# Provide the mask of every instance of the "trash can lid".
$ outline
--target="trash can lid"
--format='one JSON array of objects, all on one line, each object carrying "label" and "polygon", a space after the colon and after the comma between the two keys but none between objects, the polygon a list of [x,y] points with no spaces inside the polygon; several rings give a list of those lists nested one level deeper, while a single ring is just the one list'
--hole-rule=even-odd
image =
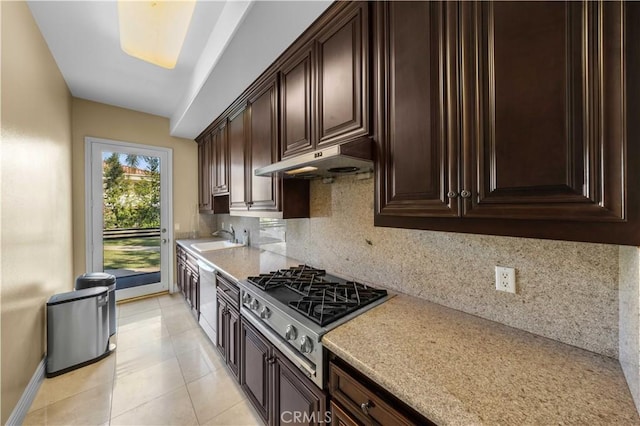
[{"label": "trash can lid", "polygon": [[[94,272],[90,273],[86,273],[77,277],[76,280],[75,289],[77,290],[94,287],[103,286],[109,287],[114,286],[116,282],[116,278],[114,275],[102,272]],[[115,289],[109,288],[110,291]]]},{"label": "trash can lid", "polygon": [[58,305],[56,304],[66,303],[87,298],[97,297],[104,294],[108,293],[108,288],[103,286],[96,287],[73,291],[64,293],[60,293],[52,296],[50,298],[47,302],[47,306]]}]

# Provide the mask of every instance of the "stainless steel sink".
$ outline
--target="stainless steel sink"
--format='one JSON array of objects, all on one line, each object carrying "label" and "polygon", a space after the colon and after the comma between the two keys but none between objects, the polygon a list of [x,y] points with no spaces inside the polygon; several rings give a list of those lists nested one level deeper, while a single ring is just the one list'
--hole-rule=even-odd
[{"label": "stainless steel sink", "polygon": [[228,241],[215,241],[211,242],[195,243],[190,246],[195,250],[199,252],[204,252],[217,250],[224,249],[239,247],[243,246],[243,244],[235,243]]}]

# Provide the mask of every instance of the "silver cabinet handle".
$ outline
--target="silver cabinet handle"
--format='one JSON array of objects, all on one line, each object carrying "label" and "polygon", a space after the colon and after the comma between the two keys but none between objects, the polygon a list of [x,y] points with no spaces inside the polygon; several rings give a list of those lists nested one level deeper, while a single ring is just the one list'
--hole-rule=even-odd
[{"label": "silver cabinet handle", "polygon": [[447,194],[448,198],[456,198],[458,195],[458,193],[454,191],[449,191]]},{"label": "silver cabinet handle", "polygon": [[460,196],[464,198],[469,198],[471,196],[471,192],[467,190],[463,190],[460,192]]},{"label": "silver cabinet handle", "polygon": [[361,404],[360,407],[362,411],[365,415],[369,415],[370,401],[368,401]]}]

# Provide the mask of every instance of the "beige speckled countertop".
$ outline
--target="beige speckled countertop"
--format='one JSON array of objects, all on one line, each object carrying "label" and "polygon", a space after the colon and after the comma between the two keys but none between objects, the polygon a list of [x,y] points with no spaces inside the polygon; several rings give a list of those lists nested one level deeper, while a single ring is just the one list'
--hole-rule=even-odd
[{"label": "beige speckled countertop", "polygon": [[326,347],[396,396],[436,423],[443,425],[542,425],[561,424],[590,425],[638,425],[640,421],[619,364],[616,360],[419,299],[399,294],[382,305],[372,309],[326,334],[322,340]]},{"label": "beige speckled countertop", "polygon": [[[326,347],[429,419],[441,425],[549,425],[553,424],[598,425],[640,425],[640,421],[619,364],[616,360],[420,299],[404,295],[397,296],[327,333],[322,340]],[[232,278],[240,280],[249,276],[298,265],[299,261],[253,247],[244,247],[199,253],[189,246],[196,242],[213,241],[207,240],[179,240],[178,244]]]},{"label": "beige speckled countertop", "polygon": [[196,251],[191,248],[191,244],[212,241],[223,240],[207,238],[209,239],[189,240],[178,240],[177,243],[191,253],[205,261],[221,272],[237,280],[241,280],[248,277],[281,269],[299,265],[301,262],[281,255],[251,247],[242,247],[210,251],[201,253]]}]

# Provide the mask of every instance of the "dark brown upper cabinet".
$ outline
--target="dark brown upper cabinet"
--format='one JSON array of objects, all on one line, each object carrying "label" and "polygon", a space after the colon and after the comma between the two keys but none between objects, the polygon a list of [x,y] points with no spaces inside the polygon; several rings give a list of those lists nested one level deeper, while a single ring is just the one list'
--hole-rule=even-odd
[{"label": "dark brown upper cabinet", "polygon": [[244,210],[247,208],[247,203],[245,187],[246,183],[246,167],[245,163],[246,159],[246,125],[245,121],[246,105],[242,105],[231,113],[228,118],[228,124],[229,160],[230,167],[229,178],[229,211]]},{"label": "dark brown upper cabinet", "polygon": [[383,2],[375,4],[374,64],[378,158],[375,225],[383,226],[628,244],[640,244],[637,190],[633,192],[639,174],[633,155],[639,148],[626,143],[638,129],[628,125],[629,91],[638,94],[638,84],[625,81],[625,73],[639,64],[628,59],[636,56],[638,48],[624,41],[630,30],[624,27],[626,10],[638,14],[637,6],[616,2]]},{"label": "dark brown upper cabinet", "polygon": [[200,136],[196,142],[198,143],[198,177],[199,199],[199,209],[200,213],[212,213],[212,199],[211,182],[212,154],[211,156],[213,142],[211,132],[208,132]]},{"label": "dark brown upper cabinet", "polygon": [[249,209],[255,210],[278,211],[279,193],[279,178],[275,176],[260,177],[255,175],[254,171],[259,168],[264,167],[278,161],[278,127],[277,78],[274,76],[249,96],[247,103],[248,124],[247,144],[248,148],[247,167],[249,174],[247,184],[247,202]]},{"label": "dark brown upper cabinet", "polygon": [[230,178],[230,211],[232,215],[262,217],[291,218],[309,217],[309,181],[285,179],[276,176],[260,177],[254,175],[255,170],[278,161],[278,142],[279,138],[278,115],[278,79],[276,73],[265,79],[262,79],[229,118],[228,131],[231,169]]},{"label": "dark brown upper cabinet", "polygon": [[464,155],[464,184],[458,189],[470,192],[463,205],[463,216],[528,219],[555,219],[593,221],[621,221],[625,219],[623,120],[621,105],[623,91],[620,23],[608,23],[601,27],[605,5],[594,2],[484,2],[461,4],[462,16],[461,26],[463,53],[462,86],[463,106],[462,115]]},{"label": "dark brown upper cabinet", "polygon": [[334,19],[331,24],[316,37],[317,67],[316,81],[317,85],[317,134],[316,139],[318,147],[331,145],[344,140],[369,134],[369,18],[367,2],[356,2],[351,4]]},{"label": "dark brown upper cabinet", "polygon": [[450,188],[457,188],[459,141],[456,127],[457,117],[457,93],[456,69],[455,47],[457,42],[457,5],[453,3],[429,2],[376,2],[376,24],[378,68],[376,78],[380,83],[378,115],[379,133],[378,213],[387,216],[415,216],[456,217],[459,213],[459,201],[457,197],[449,197]]},{"label": "dark brown upper cabinet", "polygon": [[228,159],[226,152],[221,152],[221,144],[226,144],[226,137],[220,134],[219,129],[206,131],[197,139],[198,147],[198,175],[199,197],[199,212],[207,214],[222,213],[229,213],[229,207],[228,197],[220,197],[220,195],[226,195],[228,191],[226,184],[222,185],[219,183],[227,180],[225,176],[227,169],[226,162]]},{"label": "dark brown upper cabinet", "polygon": [[223,195],[228,194],[229,190],[228,188],[229,158],[227,128],[226,121],[223,121],[213,132],[213,167],[211,183],[213,195]]},{"label": "dark brown upper cabinet", "polygon": [[312,74],[314,53],[313,45],[309,44],[301,49],[297,54],[293,56],[282,66],[280,79],[281,113],[281,156],[285,157],[313,149],[312,110],[313,93]]},{"label": "dark brown upper cabinet", "polygon": [[281,154],[283,158],[358,137],[370,133],[369,92],[369,2],[354,2],[337,5],[341,9],[313,39],[296,51],[281,67],[280,99],[281,107]]}]

